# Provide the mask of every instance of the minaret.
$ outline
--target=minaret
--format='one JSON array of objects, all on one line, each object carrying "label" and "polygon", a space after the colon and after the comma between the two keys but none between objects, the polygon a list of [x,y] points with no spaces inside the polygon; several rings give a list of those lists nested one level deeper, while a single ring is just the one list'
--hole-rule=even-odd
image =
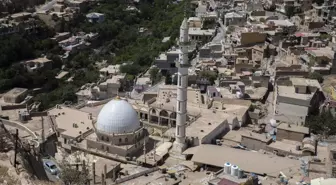
[{"label": "minaret", "polygon": [[187,104],[187,99],[188,77],[188,69],[190,65],[188,57],[188,45],[189,37],[188,33],[189,29],[186,11],[185,9],[185,16],[180,28],[180,32],[179,45],[181,52],[179,55],[179,59],[176,63],[178,70],[177,94],[177,100],[176,111],[177,115],[176,120],[176,129],[175,140],[173,148],[174,153],[180,155],[186,149],[186,145],[185,141],[186,135],[185,136],[186,130]]}]

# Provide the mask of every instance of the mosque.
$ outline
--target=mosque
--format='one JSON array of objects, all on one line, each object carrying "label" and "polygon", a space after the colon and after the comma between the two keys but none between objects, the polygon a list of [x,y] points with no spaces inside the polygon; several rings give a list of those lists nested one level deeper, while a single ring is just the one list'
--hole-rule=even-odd
[{"label": "mosque", "polygon": [[57,105],[54,109],[49,110],[48,114],[54,117],[55,122],[57,126],[57,130],[62,147],[70,151],[79,150],[101,155],[102,153],[107,156],[112,155],[123,157],[132,157],[138,152],[143,150],[143,145],[148,139],[148,133],[139,120],[137,112],[133,108],[128,102],[119,98],[116,98],[104,105],[96,119],[89,113],[84,112],[64,106]]},{"label": "mosque", "polygon": [[87,138],[87,147],[90,148],[100,149],[109,152],[123,156],[130,156],[138,151],[143,149],[143,144],[148,138],[148,134],[147,130],[142,127],[139,120],[137,112],[133,108],[129,103],[124,100],[119,99],[115,99],[110,101],[103,107],[98,116],[97,121],[94,127],[95,134],[92,135]]}]

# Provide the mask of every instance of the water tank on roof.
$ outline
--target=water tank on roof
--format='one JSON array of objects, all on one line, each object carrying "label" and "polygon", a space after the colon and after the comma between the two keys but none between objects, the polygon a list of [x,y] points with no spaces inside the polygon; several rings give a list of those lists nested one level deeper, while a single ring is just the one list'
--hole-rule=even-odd
[{"label": "water tank on roof", "polygon": [[224,164],[224,173],[226,174],[230,174],[231,172],[231,164],[228,162]]},{"label": "water tank on roof", "polygon": [[243,93],[242,93],[239,91],[236,92],[236,96],[238,99],[242,99],[243,97]]},{"label": "water tank on roof", "polygon": [[238,169],[238,178],[240,179],[244,177],[244,171],[242,169]]},{"label": "water tank on roof", "polygon": [[232,165],[231,168],[231,176],[239,177],[238,176],[238,168],[239,170],[238,166],[234,165]]}]

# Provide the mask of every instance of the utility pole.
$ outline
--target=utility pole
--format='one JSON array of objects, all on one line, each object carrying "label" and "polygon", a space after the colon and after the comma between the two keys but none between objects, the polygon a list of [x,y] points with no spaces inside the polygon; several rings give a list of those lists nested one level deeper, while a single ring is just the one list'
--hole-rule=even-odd
[{"label": "utility pole", "polygon": [[154,140],[154,146],[153,157],[155,164],[156,167],[157,165],[155,156],[156,154],[156,142]]},{"label": "utility pole", "polygon": [[17,162],[16,164],[17,159],[18,145],[18,137],[19,133],[18,129],[16,129],[15,140],[15,147],[14,162],[14,168],[16,168],[16,166]]},{"label": "utility pole", "polygon": [[41,148],[41,152],[43,155],[44,151],[44,143],[45,139],[44,126],[44,120],[42,115],[41,117],[41,125],[42,123],[41,128],[42,128],[41,131],[42,143]]}]

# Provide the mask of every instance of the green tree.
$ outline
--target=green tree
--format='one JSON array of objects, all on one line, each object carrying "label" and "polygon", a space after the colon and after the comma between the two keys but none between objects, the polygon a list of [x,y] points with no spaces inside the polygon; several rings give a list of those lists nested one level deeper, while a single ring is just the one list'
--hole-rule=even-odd
[{"label": "green tree", "polygon": [[217,79],[218,76],[216,72],[212,71],[201,71],[199,75],[199,76],[208,80],[209,80],[211,84],[214,84],[216,79]]},{"label": "green tree", "polygon": [[336,133],[336,124],[334,123],[335,119],[335,118],[331,112],[329,111],[331,110],[324,110],[326,111],[322,111],[319,115],[312,115],[307,118],[305,126],[309,127],[312,133],[323,135],[321,136],[326,137],[327,137],[331,135],[335,135]]},{"label": "green tree", "polygon": [[152,68],[151,68],[149,72],[151,81],[152,81],[152,84],[154,84],[159,81],[160,81],[162,76],[159,69],[160,68],[154,67]]},{"label": "green tree", "polygon": [[316,79],[319,83],[323,83],[324,79],[322,75],[320,73],[316,72],[311,72],[310,74],[309,72],[308,78],[312,79]]},{"label": "green tree", "polygon": [[165,84],[167,85],[171,85],[173,82],[173,80],[170,74],[171,73],[167,73],[165,77]]},{"label": "green tree", "polygon": [[290,18],[295,15],[295,7],[293,6],[287,6],[285,9],[286,13],[286,17],[287,16]]},{"label": "green tree", "polygon": [[269,47],[269,46],[268,44],[264,51],[264,58],[268,58],[267,59],[271,57],[271,51]]}]

